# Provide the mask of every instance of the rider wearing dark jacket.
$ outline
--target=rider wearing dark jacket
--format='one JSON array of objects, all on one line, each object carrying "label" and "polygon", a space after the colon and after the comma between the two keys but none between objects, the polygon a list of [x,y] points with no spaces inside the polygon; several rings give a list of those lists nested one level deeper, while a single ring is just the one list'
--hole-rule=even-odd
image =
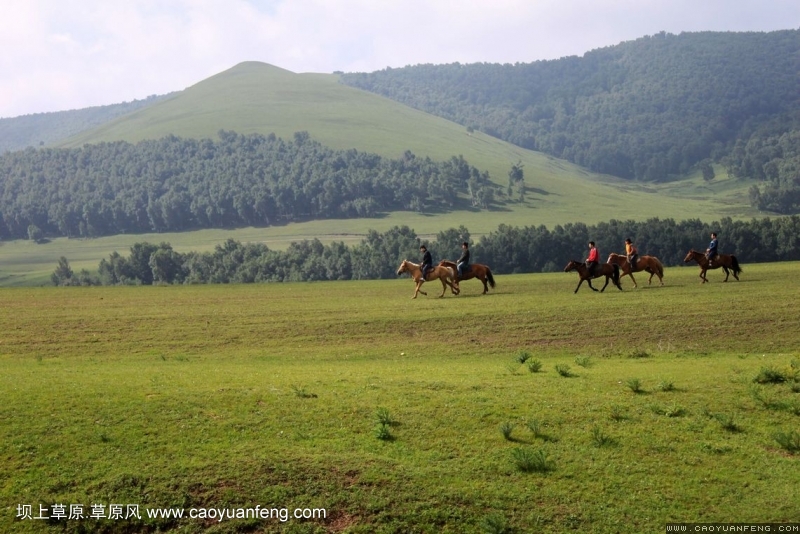
[{"label": "rider wearing dark jacket", "polygon": [[707,250],[706,255],[707,259],[711,262],[715,259],[718,254],[718,241],[716,232],[711,232],[711,241]]},{"label": "rider wearing dark jacket", "polygon": [[422,277],[425,281],[427,273],[432,267],[432,257],[430,251],[428,251],[425,245],[420,245],[420,251],[423,252],[423,256],[421,264]]}]

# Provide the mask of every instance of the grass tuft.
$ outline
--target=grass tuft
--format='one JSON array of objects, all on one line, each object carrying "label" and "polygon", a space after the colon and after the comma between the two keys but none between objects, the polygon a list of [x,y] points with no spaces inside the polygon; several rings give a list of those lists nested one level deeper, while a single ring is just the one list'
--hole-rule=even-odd
[{"label": "grass tuft", "polygon": [[673,382],[664,380],[662,380],[658,385],[657,387],[660,391],[665,392],[670,392],[675,391],[675,387]]},{"label": "grass tuft", "polygon": [[752,381],[760,384],[781,383],[788,381],[788,377],[781,371],[772,367],[762,367],[757,376]]},{"label": "grass tuft", "polygon": [[296,396],[299,398],[317,398],[317,394],[307,392],[303,386],[292,385],[291,388]]},{"label": "grass tuft", "polygon": [[393,426],[395,423],[388,409],[384,407],[379,407],[376,411],[376,417],[378,424],[389,426]]},{"label": "grass tuft", "polygon": [[644,392],[641,381],[637,378],[631,378],[626,381],[626,386],[634,393],[639,394]]},{"label": "grass tuft", "polygon": [[531,357],[531,356],[530,352],[526,351],[523,350],[518,352],[515,358],[518,363],[523,364],[528,361]]},{"label": "grass tuft", "polygon": [[375,430],[375,437],[380,440],[385,441],[391,441],[395,438],[391,433],[389,425],[381,423],[379,423]]},{"label": "grass tuft", "polygon": [[615,445],[616,441],[610,436],[604,433],[602,429],[598,426],[594,426],[592,430],[592,442],[595,446],[600,448]]},{"label": "grass tuft", "polygon": [[641,349],[636,349],[627,354],[629,358],[632,358],[634,359],[649,358],[653,356],[650,353],[645,350]]},{"label": "grass tuft", "polygon": [[615,404],[611,406],[611,410],[610,417],[612,420],[617,422],[622,421],[628,419],[628,416],[626,415],[623,407]]},{"label": "grass tuft", "polygon": [[514,530],[503,514],[495,513],[487,516],[481,521],[480,525],[481,531],[485,534],[513,534]]},{"label": "grass tuft", "polygon": [[554,469],[553,465],[548,459],[546,453],[542,450],[533,451],[532,449],[525,447],[520,447],[512,450],[512,460],[517,469],[522,472],[529,473],[533,472],[544,473],[548,472]]},{"label": "grass tuft", "polygon": [[574,376],[570,369],[569,365],[565,364],[556,364],[554,369],[558,372],[557,373],[563,377],[567,377],[568,378]]},{"label": "grass tuft", "polygon": [[589,368],[592,364],[591,358],[588,356],[577,356],[575,359],[575,364],[585,368]]},{"label": "grass tuft", "polygon": [[542,367],[543,366],[541,361],[536,359],[527,362],[527,367],[530,373],[537,373],[541,371]]},{"label": "grass tuft", "polygon": [[512,434],[514,427],[513,423],[508,422],[504,422],[500,427],[500,431],[504,438],[509,441],[512,441]]},{"label": "grass tuft", "polygon": [[727,414],[716,414],[714,417],[719,423],[722,428],[727,431],[733,433],[737,433],[742,431],[742,428],[737,424],[733,415]]},{"label": "grass tuft", "polygon": [[774,438],[783,449],[792,454],[800,453],[800,434],[796,431],[791,431],[789,432],[779,432],[774,435]]}]

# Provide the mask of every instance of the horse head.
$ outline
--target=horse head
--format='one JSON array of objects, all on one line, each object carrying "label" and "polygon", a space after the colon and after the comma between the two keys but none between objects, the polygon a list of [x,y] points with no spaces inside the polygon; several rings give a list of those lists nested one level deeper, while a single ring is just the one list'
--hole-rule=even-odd
[{"label": "horse head", "polygon": [[687,263],[697,258],[697,256],[701,254],[693,249],[691,249],[687,254],[685,258],[684,257],[684,262]]},{"label": "horse head", "polygon": [[396,274],[399,275],[401,274],[409,271],[408,262],[408,260],[403,260],[398,269]]},{"label": "horse head", "polygon": [[581,262],[579,262],[575,260],[571,260],[567,265],[564,270],[564,272],[569,272],[577,269]]}]

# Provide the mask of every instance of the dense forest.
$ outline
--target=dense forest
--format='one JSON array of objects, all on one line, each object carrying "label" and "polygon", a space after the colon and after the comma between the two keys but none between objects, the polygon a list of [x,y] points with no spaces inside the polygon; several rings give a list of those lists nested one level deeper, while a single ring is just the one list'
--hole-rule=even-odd
[{"label": "dense forest", "polygon": [[94,236],[130,233],[176,231],[254,225],[263,226],[295,220],[374,216],[384,211],[407,210],[447,210],[466,205],[477,209],[488,208],[502,194],[486,172],[481,172],[460,156],[439,163],[407,152],[398,160],[353,150],[332,150],[310,139],[306,132],[298,132],[289,142],[272,135],[241,135],[221,130],[218,140],[183,139],[174,136],[132,144],[125,142],[102,143],[75,149],[29,149],[0,155],[0,237],[11,238],[58,236]]},{"label": "dense forest", "polygon": [[153,95],[144,99],[109,105],[72,110],[55,112],[30,114],[11,118],[0,118],[0,153],[51,144],[81,132],[108,122],[116,118],[152,104],[171,95]]},{"label": "dense forest", "polygon": [[635,180],[662,181],[708,165],[712,161],[722,164],[734,176],[762,180],[751,192],[753,206],[782,213],[798,213],[800,205],[800,29],[767,33],[662,33],[571,57],[535,63],[419,65],[367,73],[340,74],[344,83],[368,90],[522,146],[563,158],[599,172]]},{"label": "dense forest", "polygon": [[[420,260],[419,246],[422,242],[413,230],[405,227],[395,227],[384,233],[371,231],[361,243],[350,247],[338,241],[326,246],[318,240],[294,242],[284,251],[275,251],[262,244],[245,244],[231,239],[209,252],[178,253],[168,244],[136,243],[126,257],[116,252],[101,261],[96,274],[85,270],[73,274],[67,258],[62,258],[52,276],[55,285],[103,285],[170,283],[240,283],[393,278],[402,259]],[[604,259],[611,252],[624,253],[624,239],[631,236],[642,254],[655,255],[666,265],[679,265],[690,249],[705,250],[711,230],[719,233],[722,253],[735,254],[742,263],[800,260],[800,216],[744,222],[727,219],[709,224],[696,220],[681,221],[653,219],[641,222],[615,220],[590,226],[580,223],[553,227],[511,227],[504,224],[472,246],[473,262],[488,264],[496,274],[558,271],[572,259],[581,260],[586,257],[588,240],[595,240]],[[461,242],[473,242],[467,228],[463,227],[441,231],[433,242],[425,242],[436,260],[458,258]]]}]

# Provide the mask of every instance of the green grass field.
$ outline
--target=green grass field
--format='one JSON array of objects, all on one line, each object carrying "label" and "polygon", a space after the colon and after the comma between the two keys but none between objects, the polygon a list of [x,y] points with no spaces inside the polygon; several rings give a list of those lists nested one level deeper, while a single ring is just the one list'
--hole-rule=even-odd
[{"label": "green grass field", "polygon": [[[667,521],[799,521],[800,448],[800,319],[796,312],[796,263],[745,265],[741,282],[721,283],[722,272],[711,273],[712,283],[700,286],[696,267],[667,268],[664,287],[617,290],[572,292],[578,279],[571,273],[497,276],[498,289],[483,297],[479,282],[464,281],[460,297],[410,299],[414,285],[406,278],[388,281],[219,286],[48,288],[3,288],[0,297],[0,532],[509,532],[660,532]],[[257,505],[269,508],[323,508],[325,520],[199,519],[146,519],[149,508],[251,508]],[[63,505],[115,504],[138,504],[144,519],[16,520],[18,505]]]}]

